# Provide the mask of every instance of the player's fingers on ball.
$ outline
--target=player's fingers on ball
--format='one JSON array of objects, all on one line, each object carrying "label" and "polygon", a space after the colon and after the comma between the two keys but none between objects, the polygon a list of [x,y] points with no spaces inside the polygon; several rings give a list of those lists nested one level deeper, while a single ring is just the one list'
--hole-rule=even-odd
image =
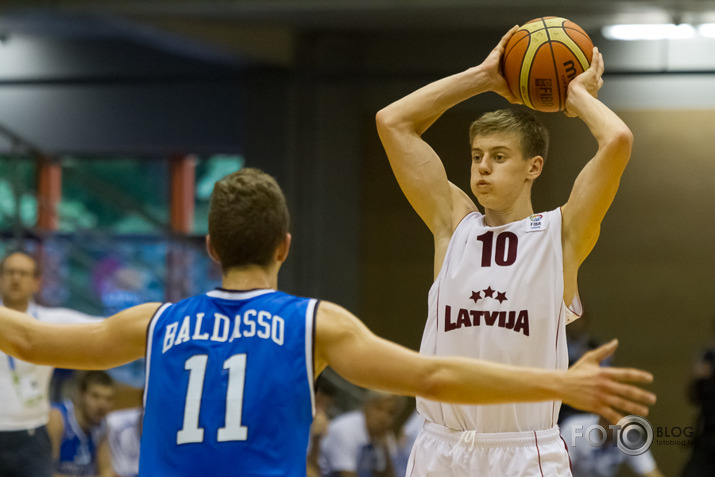
[{"label": "player's fingers on ball", "polygon": [[591,61],[590,68],[594,70],[594,71],[598,71],[600,69],[602,61],[602,57],[595,46],[594,48]]},{"label": "player's fingers on ball", "polygon": [[499,45],[502,47],[504,47],[508,41],[511,36],[519,29],[519,25],[515,25],[508,31],[507,32],[502,38]]},{"label": "player's fingers on ball", "polygon": [[515,96],[510,92],[506,93],[505,94],[505,98],[512,104],[523,104],[523,103],[520,99]]}]

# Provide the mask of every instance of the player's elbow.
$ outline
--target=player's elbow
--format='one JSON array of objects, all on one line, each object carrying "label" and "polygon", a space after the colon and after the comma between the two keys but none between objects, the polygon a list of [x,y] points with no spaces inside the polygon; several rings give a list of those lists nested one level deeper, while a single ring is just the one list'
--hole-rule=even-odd
[{"label": "player's elbow", "polygon": [[392,112],[389,106],[384,108],[377,112],[376,117],[376,123],[378,131],[381,135],[386,131],[394,127],[397,122],[395,115]]},{"label": "player's elbow", "polygon": [[36,361],[37,347],[33,342],[33,334],[26,332],[18,333],[12,336],[9,343],[8,354],[22,361],[38,364]]},{"label": "player's elbow", "polygon": [[436,360],[431,360],[426,364],[421,372],[419,383],[418,395],[423,398],[431,400],[440,401],[451,402],[450,391],[454,389],[454,382],[449,379],[447,370],[436,362]]},{"label": "player's elbow", "polygon": [[617,142],[619,146],[630,151],[632,148],[634,140],[634,136],[632,132],[628,127],[624,125],[624,127],[620,129],[616,135],[615,141]]},{"label": "player's elbow", "polygon": [[634,137],[631,131],[627,126],[624,125],[620,128],[613,132],[605,146],[610,152],[609,156],[619,157],[626,163],[630,158],[633,145]]},{"label": "player's elbow", "polygon": [[383,137],[387,134],[395,134],[400,132],[409,130],[411,124],[400,112],[399,108],[393,104],[381,109],[376,115],[376,123],[378,132],[381,137]]}]

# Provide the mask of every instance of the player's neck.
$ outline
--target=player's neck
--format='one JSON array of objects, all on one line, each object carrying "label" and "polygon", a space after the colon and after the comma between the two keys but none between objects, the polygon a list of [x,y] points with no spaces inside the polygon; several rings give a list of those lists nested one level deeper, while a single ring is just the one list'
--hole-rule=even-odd
[{"label": "player's neck", "polygon": [[524,181],[524,185],[517,190],[512,191],[500,200],[490,204],[497,207],[488,208],[486,203],[481,205],[484,205],[486,225],[492,227],[503,225],[524,219],[534,214],[531,197],[531,190],[533,181]]},{"label": "player's neck", "polygon": [[25,313],[27,312],[29,307],[30,299],[21,299],[15,300],[8,298],[2,298],[2,305],[13,310]]},{"label": "player's neck", "polygon": [[521,220],[534,214],[530,200],[529,202],[519,206],[502,210],[490,209],[485,209],[485,221],[486,225],[492,227],[499,226]]},{"label": "player's neck", "polygon": [[82,430],[88,435],[91,433],[92,428],[91,424],[87,418],[83,409],[79,406],[77,402],[74,402],[75,412],[75,416],[77,423]]},{"label": "player's neck", "polygon": [[255,265],[245,266],[247,267],[234,268],[229,270],[224,273],[222,279],[222,287],[229,290],[273,289],[277,289],[277,269],[271,266],[267,267],[263,267]]}]

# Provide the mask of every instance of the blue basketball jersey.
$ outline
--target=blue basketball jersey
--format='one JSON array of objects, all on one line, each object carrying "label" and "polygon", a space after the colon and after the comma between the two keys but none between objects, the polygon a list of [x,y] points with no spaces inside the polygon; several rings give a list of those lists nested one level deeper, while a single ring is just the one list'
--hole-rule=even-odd
[{"label": "blue basketball jersey", "polygon": [[76,476],[93,476],[97,474],[96,461],[97,448],[106,431],[106,427],[104,423],[92,428],[88,436],[79,425],[76,418],[73,402],[65,401],[52,406],[61,412],[64,425],[64,430],[60,446],[59,459],[53,463],[56,474]]},{"label": "blue basketball jersey", "polygon": [[164,304],[153,317],[148,328],[144,419],[140,455],[140,476],[147,477],[212,475],[249,477],[280,476],[305,477],[309,431],[314,413],[313,341],[316,300],[298,297],[272,290],[232,291],[218,289],[174,304]]}]

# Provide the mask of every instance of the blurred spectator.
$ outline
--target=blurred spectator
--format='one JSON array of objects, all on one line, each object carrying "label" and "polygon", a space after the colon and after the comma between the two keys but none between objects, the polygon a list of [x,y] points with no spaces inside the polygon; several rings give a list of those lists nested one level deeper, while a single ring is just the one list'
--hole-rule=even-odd
[{"label": "blurred spectator", "polygon": [[393,426],[404,404],[404,398],[388,394],[370,391],[362,408],[336,417],[328,426],[328,430],[321,443],[320,464],[324,477],[395,477],[394,460],[397,456],[397,446]]},{"label": "blurred spectator", "polygon": [[[95,291],[98,295],[103,305],[103,312],[108,316],[115,314],[123,310],[148,301],[145,290],[149,288],[150,279],[148,274],[118,255],[110,255],[97,262],[92,273],[92,280]],[[136,389],[144,387],[144,378],[145,362],[143,358],[107,371],[115,380]]]},{"label": "blurred spectator", "polygon": [[397,456],[395,460],[395,474],[400,477],[406,475],[407,466],[412,448],[417,437],[424,424],[425,420],[415,409],[410,415],[403,425],[402,430],[398,444],[398,449]]},{"label": "blurred spectator", "polygon": [[327,430],[330,419],[330,410],[333,404],[337,391],[336,387],[332,384],[321,374],[316,383],[315,401],[316,411],[310,431],[310,438],[307,462],[307,477],[320,477],[321,473],[319,464],[320,444]]},{"label": "blurred spectator", "polygon": [[[614,441],[613,431],[609,427],[608,421],[597,415],[585,413],[577,413],[563,420],[561,427],[561,434],[568,448],[569,455],[573,477],[613,477],[617,475],[622,464],[626,463],[636,475],[648,477],[664,477],[658,469],[655,460],[649,450],[639,455],[631,456],[621,451]],[[597,428],[588,431],[593,426],[600,426],[603,431]],[[596,445],[605,437],[605,442],[601,445]]]},{"label": "blurred spectator", "polygon": [[[715,344],[704,351],[694,366],[693,377],[689,387],[689,400],[699,408],[695,434],[690,458],[683,470],[682,477],[688,477],[715,476]],[[715,329],[715,319],[712,325]]]},{"label": "blurred spectator", "polygon": [[[590,322],[590,315],[584,313],[580,318],[570,323],[566,326],[567,348],[570,366],[580,359],[586,352],[596,348],[600,345],[599,341],[592,337],[588,330]],[[563,403],[561,404],[558,421],[559,425],[569,416],[583,412]],[[606,365],[610,365],[610,357],[601,364]]]},{"label": "blurred spectator", "polygon": [[109,375],[103,371],[89,371],[81,375],[77,392],[73,399],[64,401],[54,406],[50,412],[48,431],[51,441],[55,472],[55,476],[94,476],[98,475],[97,464],[97,449],[106,432],[105,417],[112,407],[115,390],[114,382]]},{"label": "blurred spectator", "polygon": [[143,408],[129,408],[111,412],[106,417],[107,433],[106,437],[100,445],[99,455],[104,457],[100,461],[99,477],[138,477],[139,467],[139,456],[143,414]]},{"label": "blurred spectator", "polygon": [[[46,427],[50,409],[49,391],[54,367],[34,365],[11,357],[0,351],[0,477],[52,477],[52,456],[50,442]],[[41,272],[39,264],[35,258],[27,253],[18,251],[7,254],[0,263],[0,293],[2,304],[8,308],[27,313],[40,321],[55,323],[87,322],[97,318],[64,308],[46,308],[35,303],[33,297],[40,290]]]}]

